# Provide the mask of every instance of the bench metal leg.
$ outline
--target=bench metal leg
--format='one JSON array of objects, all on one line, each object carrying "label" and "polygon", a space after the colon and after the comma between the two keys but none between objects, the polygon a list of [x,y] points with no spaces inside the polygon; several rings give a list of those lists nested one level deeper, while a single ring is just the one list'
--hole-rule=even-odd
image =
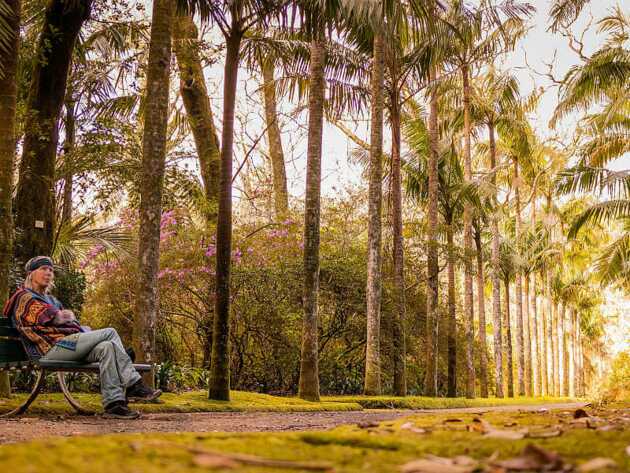
[{"label": "bench metal leg", "polygon": [[39,370],[37,379],[34,387],[29,396],[22,405],[7,413],[1,414],[0,417],[11,417],[19,415],[24,414],[32,402],[36,399],[45,383],[45,370]]},{"label": "bench metal leg", "polygon": [[86,415],[93,415],[96,413],[93,411],[82,407],[78,401],[74,399],[69,390],[65,381],[64,373],[58,371],[57,375],[58,381],[64,396],[68,402],[79,414]]}]

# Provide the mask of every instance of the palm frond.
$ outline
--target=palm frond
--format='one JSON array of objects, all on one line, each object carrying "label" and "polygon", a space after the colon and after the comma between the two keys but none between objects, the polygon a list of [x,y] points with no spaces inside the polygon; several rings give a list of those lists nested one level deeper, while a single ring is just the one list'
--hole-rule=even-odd
[{"label": "palm frond", "polygon": [[575,238],[577,234],[584,225],[588,223],[598,224],[601,223],[607,223],[613,220],[622,218],[626,218],[630,216],[630,199],[616,199],[598,203],[592,206],[579,215],[571,227],[568,233],[568,238]]},{"label": "palm frond", "polygon": [[561,99],[550,121],[551,127],[555,126],[558,121],[574,111],[581,108],[585,109],[610,97],[614,91],[627,91],[630,78],[630,51],[622,47],[602,48],[592,56],[584,65],[574,66],[565,75]]},{"label": "palm frond", "polygon": [[71,222],[63,223],[58,230],[52,252],[53,258],[66,266],[75,266],[79,260],[85,259],[91,249],[98,245],[112,256],[117,257],[129,257],[133,252],[133,239],[129,232],[115,225],[111,225],[95,228],[93,216],[80,216]]},{"label": "palm frond", "polygon": [[630,197],[630,171],[615,171],[604,168],[580,165],[561,171],[556,178],[555,185],[556,189],[559,194],[584,193],[596,193],[600,194],[605,192],[610,196],[614,198],[626,198]]},{"label": "palm frond", "polygon": [[549,14],[552,21],[550,28],[553,32],[555,32],[562,27],[566,27],[575,21],[586,4],[589,3],[589,0],[555,0],[551,6]]},{"label": "palm frond", "polygon": [[602,285],[610,285],[615,284],[625,289],[630,289],[630,232],[626,232],[603,250],[602,255],[596,260],[595,267],[596,274]]}]

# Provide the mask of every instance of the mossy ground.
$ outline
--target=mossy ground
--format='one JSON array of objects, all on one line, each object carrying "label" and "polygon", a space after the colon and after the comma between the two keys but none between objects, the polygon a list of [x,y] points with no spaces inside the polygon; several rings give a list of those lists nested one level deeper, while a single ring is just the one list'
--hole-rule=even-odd
[{"label": "mossy ground", "polygon": [[[194,447],[222,452],[245,453],[269,459],[332,463],[337,473],[369,472],[397,472],[402,464],[427,454],[449,457],[465,454],[482,460],[497,452],[500,459],[516,456],[529,443],[557,452],[569,463],[579,464],[595,457],[610,457],[618,463],[618,471],[630,471],[630,458],[624,451],[630,443],[630,430],[601,431],[574,426],[569,429],[572,412],[558,413],[491,413],[483,414],[483,419],[498,427],[509,425],[511,429],[564,426],[565,431],[561,437],[541,439],[508,440],[487,438],[480,433],[467,431],[466,426],[472,424],[474,415],[423,414],[396,421],[385,422],[374,428],[362,429],[356,426],[343,426],[328,432],[231,434],[129,434],[92,437],[75,437],[28,443],[0,446],[0,463],[6,471],[24,471],[24,465],[32,473],[48,473],[82,471],[89,464],[91,473],[109,473],[113,471],[140,473],[154,471],[181,473],[208,471],[194,463],[195,454],[187,449]],[[230,471],[249,472],[285,471],[277,468],[242,466]],[[401,427],[408,422],[430,429],[430,433],[418,434]]]},{"label": "mossy ground", "polygon": [[[217,401],[209,400],[205,391],[194,391],[175,394],[171,393],[166,393],[161,396],[159,403],[139,404],[134,404],[134,408],[146,413],[201,412],[255,412],[259,411],[274,412],[344,411],[363,410],[359,404],[351,402],[324,402],[314,403],[291,397],[280,397],[263,394],[235,391],[231,392],[231,401]],[[61,393],[41,394],[28,410],[28,414],[40,415],[70,413],[72,409]],[[72,394],[84,407],[97,411],[101,410],[101,399],[99,394]],[[26,394],[17,394],[8,399],[0,399],[0,412],[5,412],[19,405],[26,398]]]},{"label": "mossy ground", "polygon": [[[353,411],[367,409],[433,409],[471,407],[480,407],[527,404],[544,404],[558,402],[569,402],[574,400],[567,398],[527,398],[523,397],[499,399],[495,398],[484,399],[408,397],[368,396],[349,396],[323,397],[322,402],[316,403],[305,401],[295,397],[283,397],[249,392],[233,391],[229,402],[208,400],[206,391],[193,391],[181,393],[164,393],[157,404],[138,404],[137,408],[143,412],[151,413],[196,412],[305,412],[328,411]],[[72,409],[60,393],[41,394],[27,411],[32,415],[44,415],[70,413]],[[100,395],[78,393],[73,395],[84,407],[97,411],[101,409]],[[15,394],[9,399],[0,399],[0,413],[9,411],[25,400],[27,394]]]},{"label": "mossy ground", "polygon": [[564,397],[524,397],[502,398],[477,398],[473,399],[461,398],[438,398],[415,396],[400,397],[390,396],[324,396],[321,401],[327,401],[349,403],[356,403],[367,409],[433,409],[479,407],[503,406],[518,405],[531,405],[574,402],[575,399]]}]

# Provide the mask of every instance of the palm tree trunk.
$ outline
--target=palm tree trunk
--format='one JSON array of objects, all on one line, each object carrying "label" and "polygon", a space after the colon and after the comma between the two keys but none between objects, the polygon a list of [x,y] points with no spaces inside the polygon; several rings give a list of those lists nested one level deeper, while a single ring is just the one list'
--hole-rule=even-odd
[{"label": "palm tree trunk", "polygon": [[509,280],[504,280],[505,296],[505,318],[504,322],[506,327],[505,334],[505,342],[507,373],[507,377],[508,397],[514,397],[514,380],[512,340],[510,306],[510,287]]},{"label": "palm tree trunk", "polygon": [[366,290],[367,308],[366,312],[367,324],[365,374],[364,393],[368,395],[381,395],[380,327],[381,285],[382,189],[383,112],[384,47],[382,34],[377,33],[374,38],[371,78],[371,128],[369,182],[368,239],[367,284]]},{"label": "palm tree trunk", "polygon": [[235,109],[237,80],[242,32],[234,26],[226,40],[226,57],[224,69],[224,96],[221,158],[219,188],[219,203],[217,221],[216,252],[216,292],[209,388],[209,399],[230,400],[230,390],[229,338],[230,330],[230,285],[232,234],[232,171]]},{"label": "palm tree trunk", "polygon": [[478,340],[479,344],[480,358],[479,364],[480,368],[480,376],[479,380],[480,386],[480,394],[482,398],[488,398],[488,363],[485,313],[484,276],[483,258],[481,236],[480,231],[475,233],[477,272],[476,276],[477,282],[478,315],[479,319],[479,335]]},{"label": "palm tree trunk", "polygon": [[560,392],[560,385],[559,381],[560,377],[559,371],[560,367],[559,360],[560,362],[559,353],[559,333],[558,329],[559,325],[558,321],[559,313],[558,303],[552,302],[552,331],[553,361],[553,376],[554,396],[558,397]]},{"label": "palm tree trunk", "polygon": [[457,345],[456,322],[455,263],[454,241],[452,221],[452,216],[448,215],[446,223],[448,262],[448,312],[447,335],[447,397],[457,397]]},{"label": "palm tree trunk", "polygon": [[67,98],[65,102],[66,114],[64,122],[65,132],[65,138],[63,150],[65,172],[64,173],[64,183],[62,213],[62,223],[70,223],[72,219],[73,187],[73,170],[72,166],[73,154],[76,142],[76,128],[75,105],[72,99],[70,89]]},{"label": "palm tree trunk", "polygon": [[578,391],[578,396],[583,397],[586,392],[585,373],[584,352],[584,348],[583,337],[580,329],[578,327],[577,334],[577,348],[578,370],[578,386],[577,393]]},{"label": "palm tree trunk", "polygon": [[[16,134],[17,70],[20,42],[20,25],[21,5],[20,0],[6,0],[6,6],[13,14],[4,18],[10,31],[6,51],[0,47],[0,65],[4,74],[0,78],[0,220],[2,224],[0,228],[0,301],[4,302],[8,298],[11,284],[10,277],[13,254],[13,242],[14,236],[12,204],[13,177],[16,153]],[[0,398],[10,397],[11,389],[7,371],[0,373]]]},{"label": "palm tree trunk", "polygon": [[531,317],[532,325],[531,329],[532,339],[533,379],[534,379],[534,396],[542,396],[542,372],[541,351],[541,347],[539,331],[539,317],[537,304],[536,283],[536,274],[532,272],[531,286],[532,284],[531,299],[532,315]]},{"label": "palm tree trunk", "polygon": [[216,223],[219,190],[220,146],[204,76],[201,60],[198,49],[198,30],[191,16],[187,14],[178,14],[175,19],[173,27],[173,47],[179,70],[180,92],[194,140],[198,158],[201,175],[208,207],[205,213],[209,224]]},{"label": "palm tree trunk", "polygon": [[[162,190],[166,153],[168,109],[169,105],[169,79],[171,54],[172,4],[169,0],[156,0],[153,4],[151,35],[146,82],[143,139],[142,173],[140,187],[140,193],[138,267],[138,278],[134,332],[134,339],[140,360],[149,363],[155,363],[155,332],[159,305],[157,275],[159,268],[159,255],[160,225],[162,209]],[[152,383],[152,376],[144,379]]]},{"label": "palm tree trunk", "polygon": [[288,198],[287,181],[284,156],[277,112],[277,101],[274,74],[274,68],[273,61],[260,58],[259,63],[262,71],[263,83],[263,94],[268,144],[269,142],[269,153],[271,160],[273,176],[274,204],[276,218],[280,220],[288,215]]},{"label": "palm tree trunk", "polygon": [[324,76],[325,56],[325,47],[321,36],[311,42],[310,50],[309,83],[309,110],[306,190],[305,201],[304,248],[304,294],[303,298],[304,320],[302,339],[299,392],[299,398],[319,402],[318,345],[318,311],[320,220],[321,172],[321,161],[325,84]]},{"label": "palm tree trunk", "polygon": [[561,388],[560,392],[560,396],[567,396],[568,392],[568,358],[566,336],[567,338],[566,329],[566,317],[567,313],[566,308],[566,304],[562,303],[559,319],[559,332],[560,354],[560,384]]},{"label": "palm tree trunk", "polygon": [[438,317],[439,297],[438,291],[439,283],[438,252],[436,235],[438,222],[438,138],[437,93],[432,90],[430,97],[430,107],[428,128],[429,132],[428,188],[427,215],[427,295],[426,336],[425,357],[427,365],[425,375],[425,396],[437,396],[438,357],[438,339],[439,321]]},{"label": "palm tree trunk", "polygon": [[[394,382],[394,394],[398,396],[405,396],[407,392],[406,371],[405,308],[404,266],[402,210],[401,162],[400,157],[401,132],[399,87],[394,85],[391,104],[392,160],[391,169],[392,205],[393,267],[394,287],[393,296],[394,300],[393,335],[393,360]],[[395,59],[391,59],[394,64],[392,77],[397,77]]]},{"label": "palm tree trunk", "polygon": [[[472,244],[472,212],[471,205],[467,200],[464,204],[463,220],[464,226],[464,250],[465,254],[464,265],[464,315],[466,338],[466,398],[474,398],[475,394],[474,344],[474,318],[473,293]],[[464,104],[464,183],[469,184],[472,180],[471,135],[469,70],[467,64],[462,68]]]},{"label": "palm tree trunk", "polygon": [[524,314],[523,321],[524,325],[525,363],[525,395],[529,397],[533,395],[533,374],[532,351],[531,322],[529,306],[529,274],[525,274],[523,277],[523,303]]},{"label": "palm tree trunk", "polygon": [[541,314],[541,331],[540,335],[542,359],[541,370],[541,380],[542,378],[541,394],[545,396],[549,395],[549,389],[548,374],[549,368],[548,359],[548,346],[549,342],[548,337],[548,322],[547,324],[549,305],[547,302],[547,294],[548,286],[546,278],[547,274],[544,269],[541,278],[543,288],[541,296],[542,297]]},{"label": "palm tree trunk", "polygon": [[576,368],[575,345],[576,340],[575,333],[576,324],[575,313],[576,313],[574,309],[570,307],[569,314],[569,319],[570,323],[569,328],[569,384],[568,396],[572,398],[576,396]]},{"label": "palm tree trunk", "polygon": [[[523,300],[522,279],[521,270],[517,268],[515,279],[516,317],[516,326],[517,330],[516,337],[518,394],[522,396],[526,394],[527,375],[525,355],[525,345],[523,313]],[[514,169],[516,213],[516,225],[515,230],[517,245],[519,245],[521,233],[521,214],[520,191],[518,161],[514,159]]]},{"label": "palm tree trunk", "polygon": [[44,21],[38,44],[36,57],[41,59],[35,62],[27,104],[25,130],[15,202],[16,218],[16,237],[15,254],[18,262],[23,262],[34,255],[51,254],[55,221],[55,167],[58,138],[58,127],[61,110],[65,96],[67,79],[75,43],[82,25],[89,16],[91,8],[91,0],[80,0],[69,2],[62,0],[53,0],[47,7]]},{"label": "palm tree trunk", "polygon": [[549,276],[549,272],[545,270],[544,276],[545,292],[544,298],[545,302],[545,312],[543,315],[543,330],[544,352],[545,378],[543,379],[545,395],[549,396],[553,396],[553,366],[551,338],[551,308],[552,304],[551,299],[551,284]]},{"label": "palm tree trunk", "polygon": [[[500,301],[500,237],[498,223],[497,209],[495,207],[492,217],[492,251],[491,255],[492,275],[493,309],[493,325],[494,347],[496,396],[500,398],[504,397],[503,386],[503,358],[502,329],[502,321]],[[490,157],[490,167],[493,174],[492,182],[496,188],[496,147],[493,121],[489,123]],[[495,205],[498,205],[497,196],[494,194],[493,201]]]}]

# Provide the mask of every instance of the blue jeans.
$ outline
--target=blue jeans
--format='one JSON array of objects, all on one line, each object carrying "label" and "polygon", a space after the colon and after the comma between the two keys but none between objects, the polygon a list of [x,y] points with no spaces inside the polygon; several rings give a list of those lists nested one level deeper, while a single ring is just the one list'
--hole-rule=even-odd
[{"label": "blue jeans", "polygon": [[122,401],[126,400],[125,389],[142,378],[134,368],[133,364],[126,352],[121,340],[115,329],[107,328],[87,332],[70,335],[61,340],[76,342],[76,349],[74,350],[57,345],[53,346],[42,359],[52,361],[83,361],[93,363],[99,363],[102,400],[104,407],[115,401]]}]

